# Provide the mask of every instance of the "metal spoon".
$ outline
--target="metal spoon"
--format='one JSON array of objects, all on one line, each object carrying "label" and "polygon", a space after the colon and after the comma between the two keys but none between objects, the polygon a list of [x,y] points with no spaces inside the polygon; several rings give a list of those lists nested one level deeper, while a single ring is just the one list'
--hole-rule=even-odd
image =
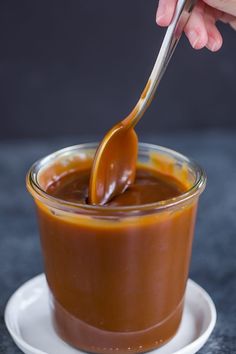
[{"label": "metal spoon", "polygon": [[145,88],[132,112],[123,120],[114,126],[105,136],[101,142],[96,152],[91,172],[89,187],[89,203],[96,205],[103,205],[116,195],[124,192],[127,187],[134,182],[138,149],[138,140],[134,128],[143,115],[151,102],[158,85],[166,69],[176,47],[196,1],[194,0],[179,0],[177,4],[174,16],[172,21],[168,28],[153,69]]}]

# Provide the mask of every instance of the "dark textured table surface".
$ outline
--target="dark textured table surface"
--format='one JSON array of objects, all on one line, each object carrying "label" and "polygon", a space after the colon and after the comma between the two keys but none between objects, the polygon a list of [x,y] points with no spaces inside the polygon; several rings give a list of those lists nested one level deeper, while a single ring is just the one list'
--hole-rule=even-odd
[{"label": "dark textured table surface", "polygon": [[[218,316],[216,327],[208,342],[199,353],[204,354],[227,354],[236,353],[236,194],[236,134],[211,132],[207,133],[155,136],[144,139],[147,141],[174,148],[198,161],[206,170],[208,177],[208,186],[201,199],[198,216],[192,259],[190,276],[208,291],[216,305]],[[32,162],[42,156],[59,148],[88,140],[89,139],[59,139],[52,141],[44,141],[10,142],[0,143],[0,285],[0,353],[9,354],[15,354],[20,353],[10,337],[5,327],[3,315],[6,303],[11,294],[24,282],[39,273],[43,271],[34,207],[31,197],[27,194],[24,181],[26,172]]]}]

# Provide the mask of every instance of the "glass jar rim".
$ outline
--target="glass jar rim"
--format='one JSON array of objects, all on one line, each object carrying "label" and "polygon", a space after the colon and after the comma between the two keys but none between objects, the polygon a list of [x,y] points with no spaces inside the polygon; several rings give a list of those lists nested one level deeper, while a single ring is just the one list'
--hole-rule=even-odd
[{"label": "glass jar rim", "polygon": [[191,165],[192,170],[194,170],[197,176],[196,180],[192,187],[180,195],[179,196],[162,201],[140,205],[128,206],[115,206],[111,207],[96,205],[92,205],[66,201],[62,199],[54,197],[47,193],[40,185],[38,181],[38,174],[42,167],[54,159],[66,153],[77,150],[94,149],[98,146],[98,143],[93,142],[91,143],[87,143],[70,146],[56,151],[38,160],[32,165],[27,174],[26,179],[27,188],[33,197],[50,206],[59,209],[67,210],[71,212],[92,213],[101,213],[105,212],[111,214],[127,213],[138,212],[163,211],[176,206],[189,200],[201,194],[205,188],[207,178],[204,170],[193,160],[171,149],[157,145],[148,143],[139,143],[139,152],[146,149],[166,153],[170,156],[178,158],[189,165]]}]

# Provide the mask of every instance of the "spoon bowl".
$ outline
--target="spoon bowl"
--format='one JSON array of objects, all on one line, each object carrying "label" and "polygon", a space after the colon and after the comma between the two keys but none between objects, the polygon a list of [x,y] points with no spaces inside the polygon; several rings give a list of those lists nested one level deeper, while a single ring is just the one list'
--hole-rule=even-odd
[{"label": "spoon bowl", "polygon": [[114,196],[124,192],[127,187],[135,181],[135,169],[138,151],[138,139],[134,129],[126,126],[121,122],[115,126],[108,132],[99,146],[96,152],[94,160],[97,163],[93,163],[90,180],[89,189],[89,203],[96,205],[104,205]]}]

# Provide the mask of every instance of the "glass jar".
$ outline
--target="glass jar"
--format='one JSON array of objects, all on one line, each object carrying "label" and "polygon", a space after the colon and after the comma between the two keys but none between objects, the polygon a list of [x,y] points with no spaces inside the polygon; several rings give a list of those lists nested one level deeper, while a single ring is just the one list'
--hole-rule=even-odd
[{"label": "glass jar", "polygon": [[60,337],[73,346],[89,352],[100,353],[108,353],[115,351],[125,353],[145,352],[163,345],[175,335],[181,320],[184,303],[184,295],[188,276],[198,199],[206,184],[206,178],[202,169],[195,163],[177,152],[158,146],[147,144],[139,144],[138,162],[144,164],[176,178],[188,185],[188,190],[180,196],[164,201],[145,205],[118,207],[95,206],[73,203],[58,199],[47,194],[46,186],[63,174],[73,171],[81,164],[90,166],[98,144],[84,144],[63,149],[44,158],[34,164],[27,175],[27,187],[36,202],[40,230],[41,242],[47,280],[50,292],[50,300],[52,317],[55,328]]}]

